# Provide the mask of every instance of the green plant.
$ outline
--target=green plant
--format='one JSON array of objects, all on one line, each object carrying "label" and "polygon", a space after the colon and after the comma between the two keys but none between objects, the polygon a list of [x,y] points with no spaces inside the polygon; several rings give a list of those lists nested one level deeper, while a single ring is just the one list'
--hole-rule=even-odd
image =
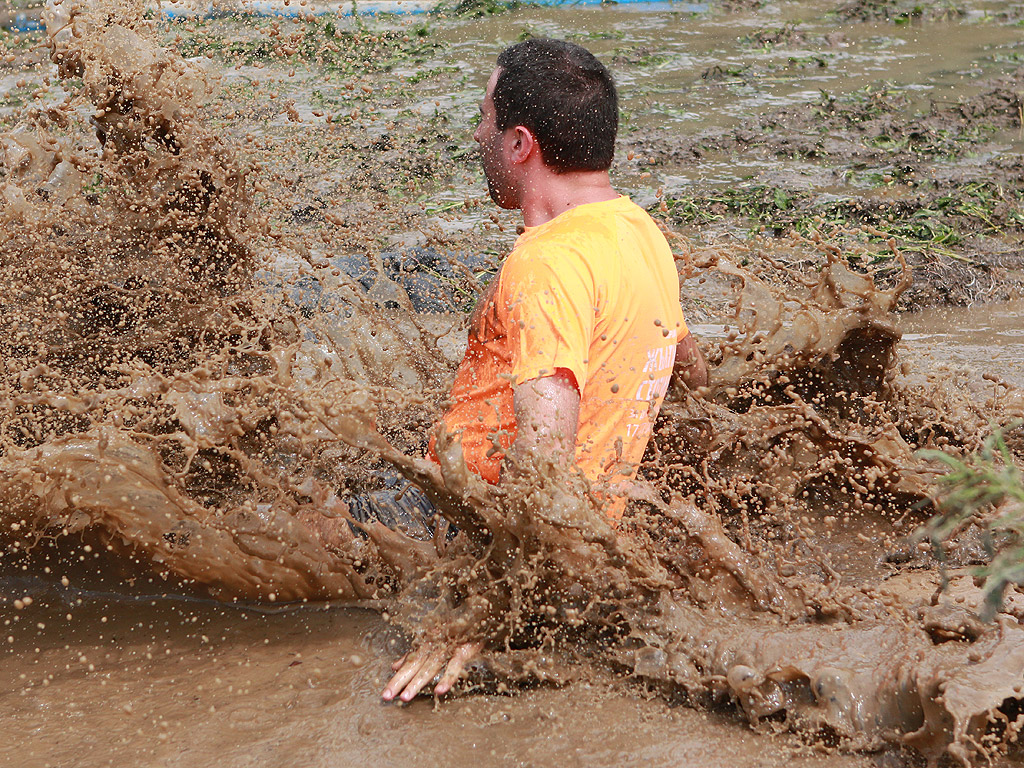
[{"label": "green plant", "polygon": [[984,544],[992,558],[989,564],[976,568],[975,575],[984,579],[982,619],[990,620],[1002,605],[1005,588],[1011,584],[1024,584],[1024,478],[1006,441],[1002,430],[995,430],[984,442],[978,451],[961,459],[940,451],[922,451],[921,456],[944,463],[951,471],[940,480],[939,513],[919,530],[919,537],[929,541],[937,558],[943,560],[943,543],[970,522],[977,522],[985,531]]},{"label": "green plant", "polygon": [[430,40],[431,28],[425,23],[416,26],[407,33],[393,30],[370,30],[361,22],[355,31],[339,29],[334,18],[324,20],[317,19],[294,25],[288,32],[282,32],[260,20],[253,22],[244,32],[234,31],[231,39],[201,26],[178,25],[174,30],[174,45],[183,56],[209,55],[230,62],[249,65],[275,63],[294,66],[314,66],[341,76],[360,76],[370,72],[388,71],[398,64],[415,64],[424,62],[442,46]]},{"label": "green plant", "polygon": [[434,14],[444,14],[466,18],[479,18],[503,14],[532,4],[521,0],[445,0],[433,9]]}]

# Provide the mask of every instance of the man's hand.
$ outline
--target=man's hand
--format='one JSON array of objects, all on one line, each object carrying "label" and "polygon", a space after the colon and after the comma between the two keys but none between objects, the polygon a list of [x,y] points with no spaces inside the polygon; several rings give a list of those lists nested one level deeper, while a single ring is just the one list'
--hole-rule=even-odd
[{"label": "man's hand", "polygon": [[444,672],[433,689],[434,694],[439,696],[448,692],[461,675],[466,663],[479,653],[483,646],[483,642],[470,642],[457,645],[445,644],[427,644],[407,654],[395,662],[392,667],[396,672],[387,685],[382,694],[384,701],[392,701],[397,695],[403,702],[409,702],[445,668]]}]

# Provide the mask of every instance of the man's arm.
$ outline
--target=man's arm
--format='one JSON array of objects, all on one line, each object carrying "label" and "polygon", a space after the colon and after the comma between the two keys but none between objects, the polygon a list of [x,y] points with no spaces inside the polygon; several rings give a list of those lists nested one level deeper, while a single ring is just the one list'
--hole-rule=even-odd
[{"label": "man's arm", "polygon": [[564,369],[557,369],[553,375],[524,382],[514,389],[513,402],[517,431],[516,437],[506,454],[502,466],[502,474],[517,471],[521,465],[524,471],[530,471],[531,457],[540,456],[550,457],[563,467],[569,466],[574,459],[580,404],[580,396],[573,374]]},{"label": "man's arm", "polygon": [[677,385],[681,383],[691,391],[708,385],[708,368],[693,336],[688,332],[677,344],[675,362],[673,372],[673,384]]},{"label": "man's arm", "polygon": [[[502,466],[502,478],[508,473],[531,472],[533,456],[549,457],[567,468],[574,459],[579,414],[580,396],[573,374],[559,368],[553,375],[525,382],[514,389],[513,401],[517,430],[516,437],[506,454]],[[465,665],[483,648],[483,642],[457,644],[426,644],[393,664],[395,672],[382,695],[387,702],[397,697],[404,701],[410,701],[425,687],[437,679],[434,689],[435,695],[442,695],[448,692],[461,675]]]}]

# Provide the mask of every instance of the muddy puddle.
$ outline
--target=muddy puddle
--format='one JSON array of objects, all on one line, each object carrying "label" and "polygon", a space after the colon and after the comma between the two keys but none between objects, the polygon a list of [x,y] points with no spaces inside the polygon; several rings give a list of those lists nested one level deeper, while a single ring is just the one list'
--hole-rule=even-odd
[{"label": "muddy puddle", "polygon": [[925,310],[903,317],[900,323],[905,347],[910,351],[919,352],[934,365],[944,364],[962,371],[983,372],[1001,378],[1020,388],[1024,383],[1024,303],[1018,301],[1007,303],[997,303],[965,308],[941,308]]},{"label": "muddy puddle", "polygon": [[39,604],[33,621],[61,626],[59,630],[31,628],[15,642],[26,644],[25,664],[5,664],[5,730],[12,735],[0,752],[4,765],[99,766],[128,764],[186,766],[215,759],[231,766],[327,766],[360,764],[369,759],[391,766],[411,761],[427,765],[639,765],[693,761],[711,765],[835,765],[853,768],[873,764],[869,758],[837,755],[821,758],[791,735],[754,735],[727,713],[665,707],[664,702],[617,690],[614,680],[596,677],[568,691],[542,689],[511,696],[479,695],[449,702],[434,710],[426,700],[409,707],[384,706],[379,700],[385,658],[395,652],[376,613],[353,610],[304,610],[270,614],[174,601],[123,603],[92,596],[83,604]]},{"label": "muddy puddle", "polygon": [[[1024,661],[1024,605],[1012,586],[992,621],[970,570],[994,562],[990,506],[946,534],[941,568],[915,533],[934,513],[944,466],[921,449],[967,458],[1003,427],[1011,462],[1021,463],[1024,236],[1020,7],[998,2],[923,9],[894,2],[518,9],[484,5],[442,15],[294,20],[231,17],[155,23],[140,4],[52,3],[45,33],[4,36],[0,60],[0,350],[0,492],[4,733],[0,762],[13,766],[172,765],[343,765],[365,761],[438,765],[899,765],[1018,762]],[[612,179],[669,227],[683,282],[681,301],[713,367],[708,393],[667,402],[642,468],[639,495],[618,531],[610,527],[589,493],[539,460],[534,476],[498,495],[464,469],[457,445],[439,436],[439,465],[422,458],[463,348],[467,314],[512,243],[518,219],[489,205],[469,137],[480,92],[500,48],[525,33],[579,39],[609,63],[623,91],[624,125]],[[342,514],[336,500],[377,487],[394,472],[421,485],[462,534],[421,543],[377,527],[339,541],[319,534],[317,521]],[[457,696],[398,707],[378,701],[392,661],[412,639],[486,639],[490,646]]]}]

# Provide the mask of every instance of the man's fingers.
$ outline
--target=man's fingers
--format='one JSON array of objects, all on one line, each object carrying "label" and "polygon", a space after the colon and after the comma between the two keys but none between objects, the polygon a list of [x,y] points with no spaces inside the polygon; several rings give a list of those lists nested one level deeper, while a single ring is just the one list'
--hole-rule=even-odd
[{"label": "man's fingers", "polygon": [[431,683],[434,678],[444,665],[446,654],[444,648],[433,651],[419,668],[416,674],[401,693],[401,699],[406,702],[410,701],[419,693],[422,688]]},{"label": "man's fingers", "polygon": [[424,652],[413,654],[407,654],[401,667],[391,679],[384,690],[382,696],[385,701],[391,701],[398,695],[415,676],[422,666],[424,661],[428,654]]},{"label": "man's fingers", "polygon": [[451,658],[443,675],[434,690],[436,695],[443,695],[449,691],[461,675],[466,663],[476,655],[481,649],[483,644],[479,642],[471,642],[457,647]]},{"label": "man's fingers", "polygon": [[444,669],[444,673],[440,678],[434,689],[435,694],[442,695],[448,692],[459,678],[467,662],[480,652],[483,646],[483,642],[470,642],[458,646],[449,655],[448,646],[426,646],[406,655],[392,666],[396,671],[381,695],[385,701],[391,701],[397,696],[406,702],[410,701]]}]

